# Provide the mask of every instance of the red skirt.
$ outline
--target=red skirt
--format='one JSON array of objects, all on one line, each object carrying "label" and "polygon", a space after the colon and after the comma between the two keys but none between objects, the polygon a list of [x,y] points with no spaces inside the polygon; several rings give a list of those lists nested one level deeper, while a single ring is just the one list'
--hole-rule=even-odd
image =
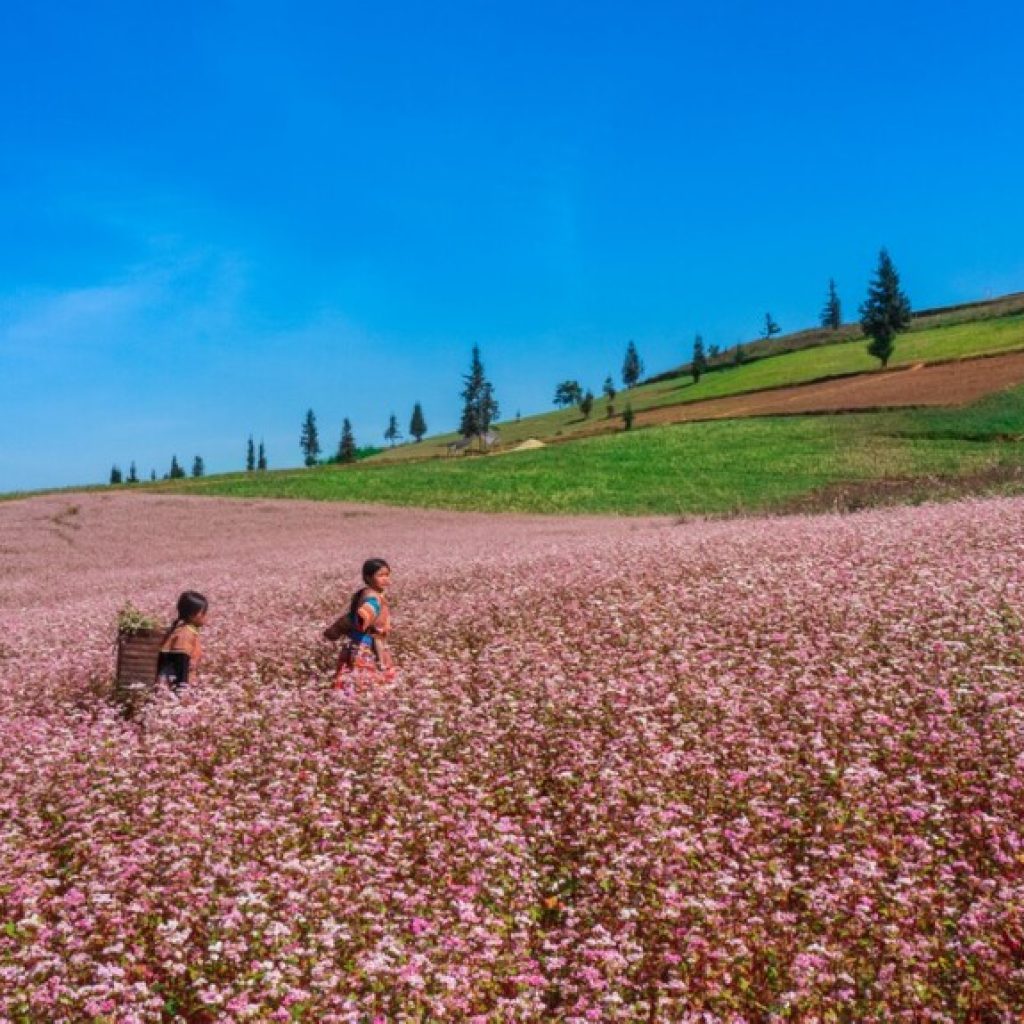
[{"label": "red skirt", "polygon": [[343,645],[339,654],[333,685],[335,689],[346,689],[366,685],[371,685],[389,682],[395,677],[395,669],[388,650],[384,647],[382,662],[378,662],[374,649],[371,645],[347,639]]}]

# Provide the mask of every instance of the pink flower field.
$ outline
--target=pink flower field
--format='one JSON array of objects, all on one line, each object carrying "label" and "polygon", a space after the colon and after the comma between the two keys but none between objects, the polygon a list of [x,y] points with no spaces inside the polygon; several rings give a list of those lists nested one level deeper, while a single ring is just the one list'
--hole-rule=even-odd
[{"label": "pink flower field", "polygon": [[[420,1022],[1019,1022],[1024,1001],[1024,501],[1010,499],[834,516],[708,522],[467,516],[320,504],[96,494],[49,496],[0,506],[0,1022],[302,1022],[341,1024]],[[110,701],[115,614],[126,598],[169,620],[178,591],[190,586],[212,599],[199,682],[180,700],[161,694],[137,720],[126,721]],[[328,689],[334,653],[318,634],[343,608],[365,556],[386,556],[394,567],[396,682],[346,696]]]}]

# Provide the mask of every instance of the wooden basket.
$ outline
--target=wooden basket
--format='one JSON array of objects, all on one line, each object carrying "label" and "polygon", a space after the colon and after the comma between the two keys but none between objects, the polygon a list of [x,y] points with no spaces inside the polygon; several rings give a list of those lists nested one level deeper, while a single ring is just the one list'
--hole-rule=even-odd
[{"label": "wooden basket", "polygon": [[166,634],[164,629],[150,629],[134,633],[120,633],[117,642],[117,661],[114,697],[124,708],[127,714],[131,714],[149,698],[155,686],[158,656]]}]

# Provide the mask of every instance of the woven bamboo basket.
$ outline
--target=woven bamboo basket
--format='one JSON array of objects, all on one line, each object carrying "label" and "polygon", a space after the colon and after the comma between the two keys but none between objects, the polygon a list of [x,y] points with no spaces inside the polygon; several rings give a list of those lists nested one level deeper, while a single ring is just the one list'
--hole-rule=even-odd
[{"label": "woven bamboo basket", "polygon": [[117,644],[117,660],[114,696],[128,715],[132,714],[151,696],[156,680],[158,656],[165,636],[164,629],[150,629],[132,633],[119,633]]}]

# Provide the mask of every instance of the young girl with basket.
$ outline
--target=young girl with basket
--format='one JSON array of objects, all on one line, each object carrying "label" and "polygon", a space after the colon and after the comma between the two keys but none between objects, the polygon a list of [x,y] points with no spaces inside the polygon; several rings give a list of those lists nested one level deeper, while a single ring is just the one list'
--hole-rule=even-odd
[{"label": "young girl with basket", "polygon": [[186,591],[180,595],[177,604],[177,617],[165,635],[158,658],[157,678],[168,686],[175,693],[180,693],[194,677],[194,671],[202,655],[202,646],[199,631],[205,623],[208,609],[208,602],[205,596],[195,591]]}]

